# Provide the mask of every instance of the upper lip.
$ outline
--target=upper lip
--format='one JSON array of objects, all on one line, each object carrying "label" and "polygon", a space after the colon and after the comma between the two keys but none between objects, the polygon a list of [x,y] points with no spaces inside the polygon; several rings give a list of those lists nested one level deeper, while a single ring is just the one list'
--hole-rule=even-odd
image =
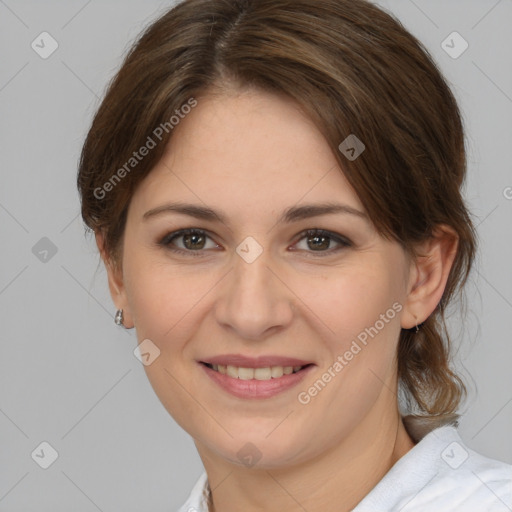
[{"label": "upper lip", "polygon": [[310,364],[314,364],[312,362],[289,357],[281,356],[264,355],[256,357],[250,357],[239,354],[227,354],[210,357],[202,360],[200,362],[216,365],[233,366],[251,368],[260,368],[276,366],[286,367],[303,366]]}]

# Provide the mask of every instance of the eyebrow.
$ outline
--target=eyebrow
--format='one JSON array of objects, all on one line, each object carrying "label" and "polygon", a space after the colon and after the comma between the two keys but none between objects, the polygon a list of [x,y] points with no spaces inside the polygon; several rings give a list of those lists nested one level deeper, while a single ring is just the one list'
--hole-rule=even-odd
[{"label": "eyebrow", "polygon": [[[283,212],[277,221],[279,223],[291,223],[318,216],[332,214],[346,214],[355,216],[369,222],[369,218],[366,213],[348,205],[333,203],[322,203],[320,204],[308,204],[301,206],[290,207]],[[148,211],[143,215],[143,220],[147,220],[153,217],[158,216],[163,214],[174,213],[182,214],[202,220],[211,221],[217,221],[228,225],[227,217],[222,213],[207,207],[184,203],[170,203],[155,208]]]}]

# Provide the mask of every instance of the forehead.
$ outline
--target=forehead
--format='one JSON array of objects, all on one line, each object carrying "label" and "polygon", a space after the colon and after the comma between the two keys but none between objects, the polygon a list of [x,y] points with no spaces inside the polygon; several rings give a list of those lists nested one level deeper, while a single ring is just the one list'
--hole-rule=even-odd
[{"label": "forehead", "polygon": [[152,208],[171,199],[197,203],[206,203],[212,207],[250,217],[266,212],[280,213],[284,208],[301,202],[336,201],[361,210],[362,204],[344,176],[338,162],[324,138],[315,126],[301,111],[299,106],[288,98],[255,90],[197,97],[198,104],[177,126],[162,158],[137,190],[133,199],[134,209]]}]

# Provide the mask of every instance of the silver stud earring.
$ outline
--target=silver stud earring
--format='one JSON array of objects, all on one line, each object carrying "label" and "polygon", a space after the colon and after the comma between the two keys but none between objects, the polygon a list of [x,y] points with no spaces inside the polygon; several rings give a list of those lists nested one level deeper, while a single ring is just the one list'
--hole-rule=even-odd
[{"label": "silver stud earring", "polygon": [[124,310],[120,309],[116,312],[114,320],[116,325],[121,326],[123,326],[123,311]]}]

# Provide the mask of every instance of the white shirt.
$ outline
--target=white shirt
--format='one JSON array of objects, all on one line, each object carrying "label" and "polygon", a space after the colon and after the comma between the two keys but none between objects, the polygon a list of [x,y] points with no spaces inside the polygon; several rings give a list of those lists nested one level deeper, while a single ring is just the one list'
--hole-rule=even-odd
[{"label": "white shirt", "polygon": [[[454,426],[442,426],[425,435],[412,449],[399,459],[383,478],[351,512],[512,512],[512,465],[484,457],[465,446]],[[207,499],[209,490],[206,473],[204,471],[192,490],[188,499],[178,512],[208,512]]]}]

